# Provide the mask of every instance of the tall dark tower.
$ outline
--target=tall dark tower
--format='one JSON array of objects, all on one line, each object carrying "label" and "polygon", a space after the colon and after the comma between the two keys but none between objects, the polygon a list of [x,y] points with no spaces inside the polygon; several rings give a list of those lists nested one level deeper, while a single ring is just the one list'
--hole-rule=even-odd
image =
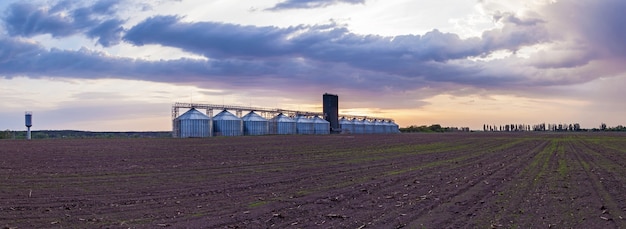
[{"label": "tall dark tower", "polygon": [[337,95],[325,93],[323,96],[323,107],[324,119],[328,121],[330,124],[331,133],[340,131],[339,126],[338,97]]}]

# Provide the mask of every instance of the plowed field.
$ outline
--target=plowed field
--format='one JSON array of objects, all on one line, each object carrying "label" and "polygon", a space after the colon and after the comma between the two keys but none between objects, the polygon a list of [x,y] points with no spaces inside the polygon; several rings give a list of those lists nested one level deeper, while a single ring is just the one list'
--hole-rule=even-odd
[{"label": "plowed field", "polygon": [[450,134],[345,135],[309,136],[273,136],[194,139],[85,139],[66,140],[0,141],[0,227],[15,228],[156,228],[160,227],[191,228],[509,228],[626,228],[626,135],[622,134],[456,133]]}]

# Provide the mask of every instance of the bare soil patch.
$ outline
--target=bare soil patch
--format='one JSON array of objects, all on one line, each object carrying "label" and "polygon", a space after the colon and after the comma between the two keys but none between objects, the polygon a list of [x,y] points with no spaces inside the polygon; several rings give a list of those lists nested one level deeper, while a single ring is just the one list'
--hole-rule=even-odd
[{"label": "bare soil patch", "polygon": [[186,227],[197,228],[443,228],[626,228],[626,148],[626,134],[576,133],[454,133],[441,134],[221,137],[202,139],[84,139],[66,140],[0,141],[0,228],[91,228],[95,227],[124,228]]}]

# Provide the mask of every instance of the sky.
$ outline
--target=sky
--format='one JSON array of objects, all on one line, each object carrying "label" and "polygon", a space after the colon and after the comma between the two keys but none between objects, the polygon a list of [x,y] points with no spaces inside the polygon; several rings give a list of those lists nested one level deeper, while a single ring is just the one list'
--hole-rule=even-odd
[{"label": "sky", "polygon": [[320,111],[323,93],[339,94],[340,113],[393,118],[400,126],[435,124],[482,129],[483,125],[558,123],[580,123],[583,128],[594,128],[605,122],[608,126],[626,125],[625,85],[626,80],[626,0],[439,0],[161,0],[157,1],[137,0],[34,0],[30,1],[4,0],[0,2],[0,129],[24,130],[24,111],[33,111],[33,130],[142,131],[171,131],[171,105],[176,102],[187,102]]}]

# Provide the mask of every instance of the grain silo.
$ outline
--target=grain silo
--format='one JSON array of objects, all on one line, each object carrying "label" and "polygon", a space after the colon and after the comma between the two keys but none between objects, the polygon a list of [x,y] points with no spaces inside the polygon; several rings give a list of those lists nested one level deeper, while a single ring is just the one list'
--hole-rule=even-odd
[{"label": "grain silo", "polygon": [[353,134],[354,132],[354,126],[352,122],[344,117],[342,118],[341,118],[339,122],[340,124],[340,128],[344,134]]},{"label": "grain silo", "polygon": [[295,121],[296,123],[296,130],[297,134],[315,134],[315,129],[314,121],[304,116],[298,115]]},{"label": "grain silo", "polygon": [[353,118],[352,121],[354,132],[354,134],[364,134],[365,132],[365,127],[362,121],[358,120],[357,118]]},{"label": "grain silo", "polygon": [[214,130],[213,132],[215,136],[239,136],[243,135],[243,121],[239,118],[231,113],[225,110],[224,110],[213,117],[213,126]]},{"label": "grain silo", "polygon": [[366,119],[365,119],[361,122],[363,122],[364,128],[365,129],[364,133],[367,134],[373,134],[374,132],[374,123]]},{"label": "grain silo", "polygon": [[392,121],[384,121],[385,133],[393,133],[393,129],[394,127],[392,123],[390,122]]},{"label": "grain silo", "polygon": [[269,121],[266,119],[257,114],[253,111],[251,111],[243,117],[242,116],[243,126],[243,134],[248,136],[249,135],[265,135],[269,133]]},{"label": "grain silo", "polygon": [[400,133],[399,127],[400,126],[395,123],[396,122],[391,121],[390,120],[391,128],[391,132],[389,133]]},{"label": "grain silo", "polygon": [[211,118],[199,111],[192,107],[191,109],[178,117],[174,121],[175,131],[177,131],[176,136],[181,138],[202,137],[210,137],[212,132]]},{"label": "grain silo", "polygon": [[313,119],[314,125],[315,134],[330,134],[330,122],[327,121],[317,116],[316,115]]},{"label": "grain silo", "polygon": [[280,114],[271,119],[269,125],[270,123],[270,134],[286,135],[295,134],[296,134],[296,121],[287,116],[281,113]]},{"label": "grain silo", "polygon": [[380,134],[385,133],[386,133],[386,126],[383,120],[374,120],[373,125],[374,123],[374,133]]}]

